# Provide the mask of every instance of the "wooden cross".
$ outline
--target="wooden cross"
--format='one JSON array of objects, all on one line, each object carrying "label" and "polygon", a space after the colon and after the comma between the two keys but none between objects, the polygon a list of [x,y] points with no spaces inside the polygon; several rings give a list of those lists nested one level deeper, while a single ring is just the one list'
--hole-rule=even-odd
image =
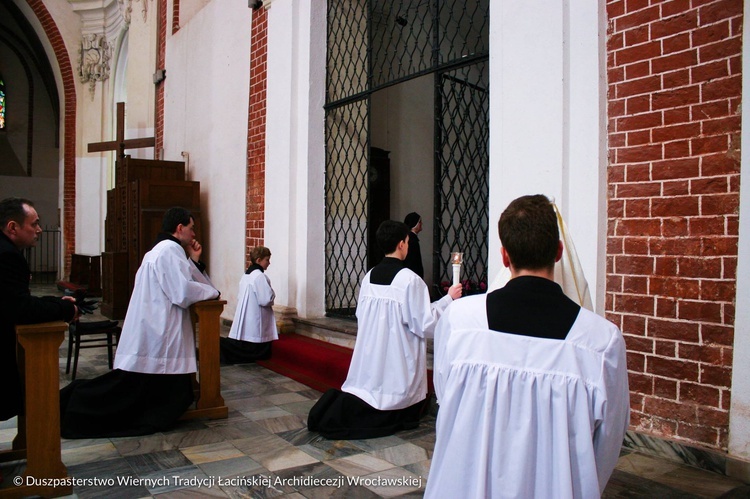
[{"label": "wooden cross", "polygon": [[125,119],[125,106],[124,102],[118,102],[116,112],[117,116],[116,127],[116,140],[103,142],[93,143],[88,144],[88,152],[119,151],[118,159],[124,159],[126,149],[142,148],[155,146],[155,137],[131,139],[124,139]]}]

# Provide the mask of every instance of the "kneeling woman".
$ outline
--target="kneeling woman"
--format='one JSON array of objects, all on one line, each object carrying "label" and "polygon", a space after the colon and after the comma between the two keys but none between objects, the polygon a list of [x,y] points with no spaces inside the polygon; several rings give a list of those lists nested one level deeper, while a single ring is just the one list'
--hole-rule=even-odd
[{"label": "kneeling woman", "polygon": [[249,363],[270,358],[272,341],[278,339],[278,335],[273,308],[275,294],[265,273],[270,264],[271,251],[267,248],[259,245],[251,250],[250,257],[252,263],[245,273],[240,282],[237,308],[228,338],[221,338],[221,363],[226,364]]}]

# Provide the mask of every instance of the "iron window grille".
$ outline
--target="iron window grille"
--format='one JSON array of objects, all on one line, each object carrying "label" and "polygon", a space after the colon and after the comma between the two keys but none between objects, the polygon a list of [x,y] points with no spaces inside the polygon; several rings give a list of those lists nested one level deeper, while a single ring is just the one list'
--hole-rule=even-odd
[{"label": "iron window grille", "polygon": [[329,0],[327,4],[327,41],[325,219],[326,315],[350,317],[354,315],[360,282],[367,270],[368,230],[371,95],[378,90],[427,74],[434,74],[435,102],[435,182],[433,281],[438,284],[450,277],[451,269],[448,260],[451,251],[461,250],[465,254],[464,277],[479,289],[487,279],[488,192],[488,116],[489,0],[448,1],[425,0],[378,1],[374,0]]}]

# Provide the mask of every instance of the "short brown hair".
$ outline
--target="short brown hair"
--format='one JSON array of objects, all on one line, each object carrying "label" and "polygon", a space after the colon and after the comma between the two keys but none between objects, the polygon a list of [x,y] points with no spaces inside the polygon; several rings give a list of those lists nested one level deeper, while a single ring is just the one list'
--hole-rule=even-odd
[{"label": "short brown hair", "polygon": [[263,246],[258,246],[251,249],[250,254],[250,259],[252,263],[257,263],[257,261],[266,257],[271,257],[271,252],[267,247]]},{"label": "short brown hair", "polygon": [[507,252],[513,266],[518,269],[538,270],[553,267],[557,256],[559,233],[556,213],[551,202],[546,196],[540,194],[523,196],[512,201],[502,214],[498,223],[498,230],[501,243]]}]

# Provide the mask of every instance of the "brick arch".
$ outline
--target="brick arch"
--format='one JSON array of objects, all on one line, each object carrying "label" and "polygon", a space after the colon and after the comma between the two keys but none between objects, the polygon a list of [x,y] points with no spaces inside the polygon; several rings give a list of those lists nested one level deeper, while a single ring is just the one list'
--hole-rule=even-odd
[{"label": "brick arch", "polygon": [[38,19],[54,51],[62,82],[65,107],[60,114],[63,121],[63,170],[63,233],[65,262],[64,267],[64,274],[69,276],[71,257],[75,250],[76,172],[75,154],[76,134],[76,114],[77,104],[75,82],[72,66],[64,40],[54,20],[47,9],[42,0],[27,0],[28,4]]}]

